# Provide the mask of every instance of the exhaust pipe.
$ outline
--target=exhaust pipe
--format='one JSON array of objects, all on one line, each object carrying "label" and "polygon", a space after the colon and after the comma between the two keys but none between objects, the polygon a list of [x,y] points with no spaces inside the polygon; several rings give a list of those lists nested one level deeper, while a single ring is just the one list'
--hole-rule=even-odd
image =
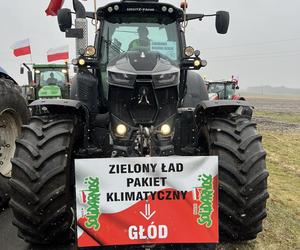
[{"label": "exhaust pipe", "polygon": [[28,81],[28,85],[30,85],[30,87],[33,83],[33,77],[32,72],[29,66],[25,63],[23,63],[23,66],[26,67],[27,71]]},{"label": "exhaust pipe", "polygon": [[85,49],[88,45],[88,28],[86,16],[86,11],[82,3],[78,0],[73,0],[73,7],[75,11],[76,15],[75,24],[75,28],[78,29],[82,29],[83,31],[83,38],[76,38],[75,45],[76,43],[76,54],[77,58],[80,54],[80,51],[84,51]]}]

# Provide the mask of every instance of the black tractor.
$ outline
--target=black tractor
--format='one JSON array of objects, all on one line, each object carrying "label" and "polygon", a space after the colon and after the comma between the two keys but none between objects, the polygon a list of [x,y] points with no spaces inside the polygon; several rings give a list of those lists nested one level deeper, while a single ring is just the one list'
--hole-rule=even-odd
[{"label": "black tractor", "polygon": [[[14,223],[18,228],[20,237],[29,242],[47,244],[61,242],[72,238],[74,230],[74,205],[75,201],[74,180],[74,158],[136,157],[167,156],[175,155],[188,156],[219,156],[219,220],[221,241],[238,241],[254,239],[262,229],[262,220],[266,217],[267,183],[268,174],[265,164],[265,152],[261,143],[262,138],[257,132],[255,123],[251,121],[252,109],[248,102],[224,100],[209,101],[205,83],[195,71],[206,65],[206,61],[199,58],[200,52],[186,45],[184,28],[188,22],[201,20],[207,16],[203,14],[188,14],[183,10],[167,3],[161,3],[156,0],[114,2],[98,9],[96,13],[86,12],[83,6],[78,0],[73,1],[76,16],[75,28],[71,28],[72,24],[71,11],[67,9],[59,10],[58,19],[60,29],[65,32],[67,37],[75,37],[77,58],[72,61],[77,68],[77,73],[71,85],[71,100],[57,99],[48,99],[33,101],[30,106],[33,116],[29,124],[23,127],[14,158],[11,183],[12,191],[10,204],[14,214]],[[100,24],[97,30],[94,46],[87,46],[87,18],[97,19]],[[220,11],[215,14],[217,32],[223,34],[227,32],[229,21],[229,12]]]},{"label": "black tractor", "polygon": [[27,104],[25,100],[21,94],[21,89],[16,82],[5,70],[0,67],[0,209],[4,208],[8,205],[9,197],[9,190],[10,190],[8,182],[11,175],[12,168],[11,159],[13,156],[16,148],[15,143],[16,138],[20,135],[21,131],[21,125],[27,123],[30,115],[27,108]]}]

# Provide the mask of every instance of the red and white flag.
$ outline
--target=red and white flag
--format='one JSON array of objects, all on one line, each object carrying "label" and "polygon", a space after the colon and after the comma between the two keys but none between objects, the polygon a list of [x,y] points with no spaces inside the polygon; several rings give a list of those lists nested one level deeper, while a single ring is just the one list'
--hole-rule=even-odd
[{"label": "red and white flag", "polygon": [[60,60],[68,60],[69,58],[69,47],[67,46],[61,46],[63,47],[53,48],[49,49],[47,52],[47,58],[48,62],[50,62]]},{"label": "red and white flag", "polygon": [[25,39],[25,40],[16,41],[11,47],[13,50],[13,54],[17,57],[25,55],[31,54],[30,42],[29,39]]},{"label": "red and white flag", "polygon": [[51,0],[48,7],[45,11],[47,16],[57,16],[58,10],[61,9],[64,3],[64,0]]},{"label": "red and white flag", "polygon": [[238,83],[239,81],[239,76],[232,75],[232,81]]}]

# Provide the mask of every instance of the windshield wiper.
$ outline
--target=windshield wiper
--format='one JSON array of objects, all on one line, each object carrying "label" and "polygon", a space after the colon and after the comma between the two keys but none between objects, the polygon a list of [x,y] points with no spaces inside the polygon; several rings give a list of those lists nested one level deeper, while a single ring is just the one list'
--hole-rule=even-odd
[{"label": "windshield wiper", "polygon": [[102,37],[105,43],[116,52],[121,53],[127,52],[123,50],[119,47],[119,46],[112,41],[111,40],[107,40],[103,37]]}]

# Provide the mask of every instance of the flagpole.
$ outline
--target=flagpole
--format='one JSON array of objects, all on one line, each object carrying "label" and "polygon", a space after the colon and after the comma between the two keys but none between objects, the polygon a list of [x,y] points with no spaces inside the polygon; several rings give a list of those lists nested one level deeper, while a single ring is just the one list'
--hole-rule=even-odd
[{"label": "flagpole", "polygon": [[32,54],[30,52],[30,56],[31,64],[33,64]]},{"label": "flagpole", "polygon": [[29,40],[30,50],[30,56],[31,64],[33,64],[32,54],[31,47],[30,39],[27,40]]},{"label": "flagpole", "polygon": [[95,33],[97,33],[97,23],[98,25],[97,16],[97,11],[96,0],[94,0],[94,8],[95,22]]}]

